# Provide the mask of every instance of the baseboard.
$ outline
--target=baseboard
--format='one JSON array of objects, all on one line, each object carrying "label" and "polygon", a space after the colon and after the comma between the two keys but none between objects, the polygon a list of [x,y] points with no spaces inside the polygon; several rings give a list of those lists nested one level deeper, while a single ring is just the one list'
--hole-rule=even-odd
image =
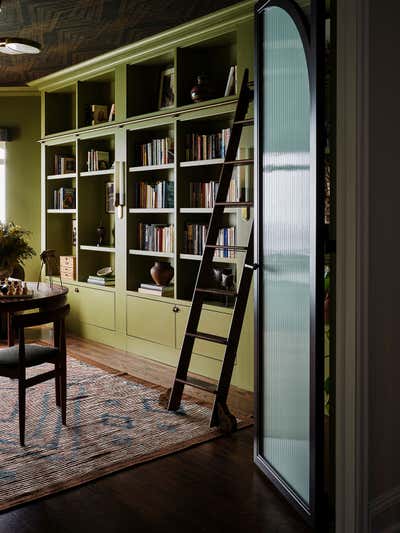
[{"label": "baseboard", "polygon": [[369,510],[369,533],[396,533],[400,532],[400,485],[376,498],[370,503]]}]

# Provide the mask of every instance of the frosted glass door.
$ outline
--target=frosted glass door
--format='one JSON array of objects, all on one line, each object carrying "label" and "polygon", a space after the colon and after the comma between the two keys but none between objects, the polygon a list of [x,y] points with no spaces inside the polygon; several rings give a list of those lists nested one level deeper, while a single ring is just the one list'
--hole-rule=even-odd
[{"label": "frosted glass door", "polygon": [[310,519],[315,501],[315,412],[313,408],[315,386],[313,369],[315,352],[316,230],[316,149],[311,146],[313,119],[311,94],[309,42],[305,20],[296,4],[288,0],[275,0],[264,4],[257,14],[258,33],[257,108],[258,183],[257,192],[257,248],[260,267],[256,279],[258,375],[257,380],[257,431],[256,462],[285,495]]}]

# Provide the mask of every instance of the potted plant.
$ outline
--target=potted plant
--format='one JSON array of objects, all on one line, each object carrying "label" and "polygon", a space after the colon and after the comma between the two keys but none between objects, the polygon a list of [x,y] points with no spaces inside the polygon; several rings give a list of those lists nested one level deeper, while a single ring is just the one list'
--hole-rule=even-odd
[{"label": "potted plant", "polygon": [[6,278],[17,272],[21,273],[22,270],[22,276],[17,277],[23,277],[23,265],[25,260],[33,257],[36,253],[27,240],[31,233],[30,231],[26,230],[12,222],[0,223],[0,279]]}]

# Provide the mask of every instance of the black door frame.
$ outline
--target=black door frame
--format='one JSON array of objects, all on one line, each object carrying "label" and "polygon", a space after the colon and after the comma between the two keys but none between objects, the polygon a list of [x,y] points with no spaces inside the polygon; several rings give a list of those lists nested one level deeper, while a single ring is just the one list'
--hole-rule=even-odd
[{"label": "black door frame", "polygon": [[[280,492],[299,513],[309,525],[319,530],[324,522],[325,507],[323,490],[324,486],[324,317],[323,309],[324,295],[324,157],[325,143],[324,120],[324,72],[325,50],[325,8],[323,0],[311,0],[311,23],[309,24],[303,12],[293,0],[260,0],[255,7],[256,64],[255,68],[255,159],[256,165],[255,194],[255,260],[260,266],[255,275],[255,404],[256,426],[254,445],[254,460],[256,464]],[[260,303],[263,299],[262,268],[262,210],[260,204],[262,197],[262,154],[260,148],[263,144],[262,104],[263,84],[262,74],[263,56],[262,44],[263,38],[262,14],[265,9],[274,5],[286,11],[291,17],[296,25],[304,45],[308,65],[310,84],[310,234],[311,255],[310,274],[311,297],[310,310],[310,500],[309,505],[298,495],[260,453],[260,436],[262,432],[263,409],[261,393],[262,359],[262,337],[263,309]]]}]

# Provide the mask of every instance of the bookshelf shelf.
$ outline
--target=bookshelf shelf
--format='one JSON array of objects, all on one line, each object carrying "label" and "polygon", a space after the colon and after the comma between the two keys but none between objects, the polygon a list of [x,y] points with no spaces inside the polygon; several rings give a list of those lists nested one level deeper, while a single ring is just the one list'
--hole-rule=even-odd
[{"label": "bookshelf shelf", "polygon": [[128,213],[135,214],[172,214],[176,211],[175,210],[174,208],[130,208]]},{"label": "bookshelf shelf", "polygon": [[63,173],[65,174],[61,174],[49,175],[47,176],[47,180],[58,180],[69,179],[73,179],[77,177],[77,174],[75,173]]},{"label": "bookshelf shelf", "polygon": [[80,176],[83,177],[95,176],[114,175],[114,169],[104,169],[106,170],[90,171],[86,171],[80,172]]},{"label": "bookshelf shelf", "polygon": [[144,172],[162,170],[167,170],[174,169],[174,163],[167,163],[169,164],[154,165],[150,165],[134,166],[129,168],[129,173]]},{"label": "bookshelf shelf", "polygon": [[[179,211],[182,214],[211,214],[213,210],[212,208],[180,208]],[[226,214],[234,214],[236,213],[238,208],[228,208],[224,210],[225,215]]]},{"label": "bookshelf shelf", "polygon": [[171,252],[163,252],[151,251],[134,249],[130,249],[129,252],[130,255],[143,256],[157,257],[168,258],[174,258],[175,253]]},{"label": "bookshelf shelf", "polygon": [[[197,261],[201,261],[202,257],[201,255],[187,254],[181,253],[180,255],[179,253],[179,258],[183,260]],[[237,258],[215,257],[214,257],[213,261],[216,262],[223,263],[236,264],[237,262]]]},{"label": "bookshelf shelf", "polygon": [[52,214],[76,214],[77,210],[75,209],[47,209],[47,213]]},{"label": "bookshelf shelf", "polygon": [[85,245],[81,244],[80,247],[81,251],[82,250],[97,252],[104,252],[115,253],[115,247],[102,246],[92,245]]},{"label": "bookshelf shelf", "polygon": [[214,165],[221,165],[224,161],[225,160],[221,158],[218,158],[214,159],[208,159],[200,160],[186,161],[180,162],[180,167],[196,167]]}]

